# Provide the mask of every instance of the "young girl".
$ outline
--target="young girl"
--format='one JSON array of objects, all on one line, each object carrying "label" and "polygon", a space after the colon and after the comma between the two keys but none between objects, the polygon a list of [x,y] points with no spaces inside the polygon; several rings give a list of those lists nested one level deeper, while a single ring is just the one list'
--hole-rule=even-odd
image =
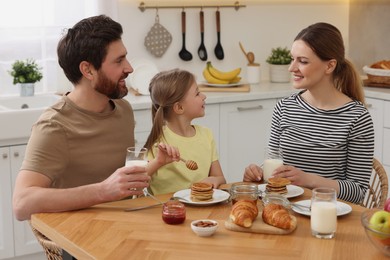
[{"label": "young girl", "polygon": [[153,159],[157,152],[155,143],[166,143],[170,149],[167,153],[182,157],[187,160],[192,160],[196,162],[199,168],[195,170],[191,170],[186,167],[185,163],[178,161],[162,167],[152,175],[150,189],[153,194],[159,194],[168,193],[190,188],[191,183],[198,182],[204,182],[211,183],[215,189],[221,184],[226,183],[219,161],[215,142],[211,130],[202,126],[190,124],[193,119],[205,116],[205,102],[206,96],[200,92],[196,83],[194,75],[184,70],[175,69],[158,73],[151,81],[149,88],[150,95],[152,100],[152,111],[153,127],[145,145],[149,150],[149,159]]}]

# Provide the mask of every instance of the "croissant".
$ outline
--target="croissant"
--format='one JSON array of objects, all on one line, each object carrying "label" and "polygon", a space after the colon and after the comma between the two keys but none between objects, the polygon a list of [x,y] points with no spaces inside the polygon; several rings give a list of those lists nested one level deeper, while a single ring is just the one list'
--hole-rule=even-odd
[{"label": "croissant", "polygon": [[282,229],[290,229],[296,226],[296,219],[292,218],[289,213],[287,209],[281,205],[277,204],[270,203],[264,207],[262,214],[263,221],[268,224]]},{"label": "croissant", "polygon": [[258,215],[258,211],[257,204],[252,201],[248,200],[238,200],[232,207],[232,209],[230,215],[230,219],[231,219],[233,223],[242,227],[251,227],[253,222],[257,217]]}]

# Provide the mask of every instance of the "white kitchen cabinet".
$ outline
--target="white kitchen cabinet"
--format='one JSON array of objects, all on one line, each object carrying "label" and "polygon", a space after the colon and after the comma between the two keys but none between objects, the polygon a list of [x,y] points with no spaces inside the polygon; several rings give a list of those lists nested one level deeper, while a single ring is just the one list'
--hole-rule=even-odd
[{"label": "white kitchen cabinet", "polygon": [[0,169],[1,175],[1,186],[0,190],[1,194],[0,202],[1,200],[0,233],[0,259],[15,257],[20,257],[16,259],[32,259],[31,254],[41,252],[41,255],[36,255],[33,257],[44,257],[43,250],[33,234],[27,221],[20,222],[13,217],[12,210],[12,196],[14,184],[21,165],[23,160],[26,145],[16,145],[14,146],[0,147],[1,157]]},{"label": "white kitchen cabinet", "polygon": [[0,147],[0,156],[1,154],[0,163],[0,227],[0,259],[10,258],[14,256],[14,242],[13,225],[12,202],[12,191],[11,170],[10,161],[11,161],[8,147]]},{"label": "white kitchen cabinet", "polygon": [[[374,156],[381,162],[384,167],[390,181],[390,101],[383,100],[379,99],[370,98],[366,98],[367,107],[372,117],[374,125],[375,137],[375,147]],[[389,188],[389,195],[390,193],[390,186]]]},{"label": "white kitchen cabinet", "polygon": [[261,100],[229,103],[222,103],[220,106],[220,156],[224,174],[227,182],[231,182],[242,181],[244,171],[245,167],[252,163],[261,164],[264,156],[264,150],[268,143],[273,109],[276,103],[276,99]]},{"label": "white kitchen cabinet", "polygon": [[149,109],[143,109],[141,110],[134,110],[135,125],[135,129],[134,133],[135,137],[135,145],[142,146],[145,144],[150,132],[152,127],[151,110]]},{"label": "white kitchen cabinet", "polygon": [[[383,119],[384,123],[383,125],[384,129],[383,136],[383,156],[382,161],[385,166],[389,168],[390,168],[390,101],[384,101],[384,115]],[[390,180],[390,171],[387,171],[389,178]]]},{"label": "white kitchen cabinet", "polygon": [[373,121],[374,126],[375,138],[375,144],[374,157],[378,159],[381,163],[383,161],[382,154],[383,153],[382,149],[383,141],[384,111],[384,101],[378,99],[366,98],[366,102],[368,110],[369,111]]},{"label": "white kitchen cabinet", "polygon": [[205,112],[205,116],[197,119],[193,120],[193,124],[195,124],[207,127],[211,129],[213,133],[215,141],[217,146],[218,151],[218,153],[220,148],[219,144],[220,120],[220,105],[218,104],[207,104],[206,107]]}]

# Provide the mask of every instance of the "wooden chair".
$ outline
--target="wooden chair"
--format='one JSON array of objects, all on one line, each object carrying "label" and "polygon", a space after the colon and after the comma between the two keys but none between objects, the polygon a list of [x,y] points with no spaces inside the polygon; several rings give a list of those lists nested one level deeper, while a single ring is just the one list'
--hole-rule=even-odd
[{"label": "wooden chair", "polygon": [[367,208],[383,208],[388,195],[388,178],[385,170],[382,165],[378,160],[374,158],[373,161],[373,171],[368,190],[364,200],[361,205]]},{"label": "wooden chair", "polygon": [[40,244],[43,248],[46,256],[48,260],[63,260],[63,250],[59,247],[52,241],[37,230],[32,226],[31,222],[29,222],[32,230],[35,236]]}]

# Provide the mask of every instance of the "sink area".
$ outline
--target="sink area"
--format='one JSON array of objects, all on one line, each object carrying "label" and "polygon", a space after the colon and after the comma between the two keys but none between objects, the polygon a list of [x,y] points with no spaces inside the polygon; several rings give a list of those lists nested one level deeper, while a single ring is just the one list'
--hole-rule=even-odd
[{"label": "sink area", "polygon": [[1,127],[0,136],[0,146],[6,145],[10,142],[26,143],[30,135],[31,127],[37,120],[43,111],[62,97],[54,94],[43,94],[29,97],[12,96],[4,97],[0,97],[0,123]]},{"label": "sink area", "polygon": [[31,109],[40,109],[45,108],[55,103],[60,97],[60,96],[52,94],[46,94],[44,95],[40,95],[25,97],[16,96],[14,97],[0,97],[0,111],[14,110]]}]

